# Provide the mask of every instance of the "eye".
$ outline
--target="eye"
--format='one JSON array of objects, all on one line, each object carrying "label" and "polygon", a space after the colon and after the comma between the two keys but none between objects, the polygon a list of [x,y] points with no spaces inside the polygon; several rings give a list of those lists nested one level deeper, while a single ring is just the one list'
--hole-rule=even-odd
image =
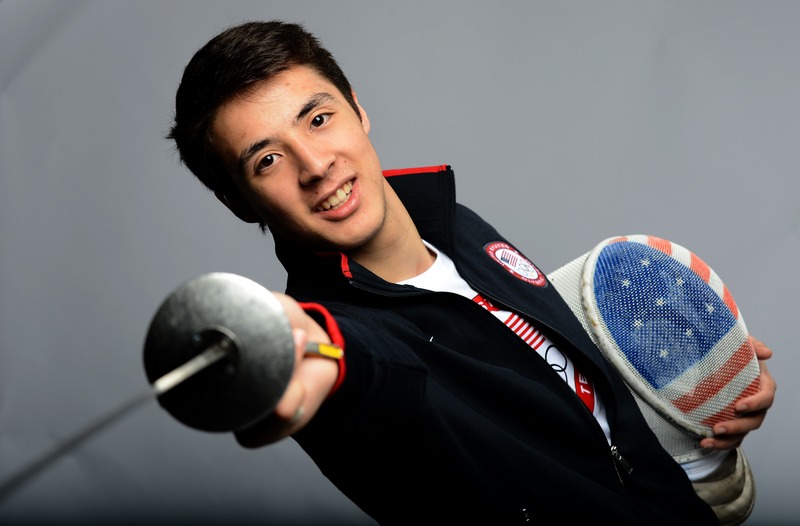
[{"label": "eye", "polygon": [[268,154],[261,158],[258,162],[256,166],[256,172],[258,173],[264,171],[270,167],[276,162],[277,158],[276,154]]},{"label": "eye", "polygon": [[311,125],[314,127],[320,127],[328,121],[331,115],[332,114],[320,114],[312,118]]}]

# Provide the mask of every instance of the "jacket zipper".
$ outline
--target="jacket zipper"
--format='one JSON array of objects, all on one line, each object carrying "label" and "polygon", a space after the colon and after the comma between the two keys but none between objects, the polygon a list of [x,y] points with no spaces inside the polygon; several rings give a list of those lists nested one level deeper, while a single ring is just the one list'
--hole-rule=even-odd
[{"label": "jacket zipper", "polygon": [[611,454],[615,462],[615,467],[618,466],[624,470],[626,475],[630,475],[633,471],[633,467],[625,460],[619,452],[617,446],[611,444]]}]

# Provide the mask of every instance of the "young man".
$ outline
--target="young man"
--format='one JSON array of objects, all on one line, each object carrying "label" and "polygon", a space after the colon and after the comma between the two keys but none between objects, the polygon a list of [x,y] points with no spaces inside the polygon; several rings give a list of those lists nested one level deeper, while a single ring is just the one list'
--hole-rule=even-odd
[{"label": "young man", "polygon": [[[367,513],[383,524],[429,522],[506,524],[609,520],[614,524],[717,524],[717,514],[697,493],[685,471],[660,445],[619,374],[610,367],[565,303],[534,264],[477,215],[455,202],[453,173],[448,166],[385,172],[369,139],[370,121],[333,57],[301,26],[279,22],[252,22],[227,29],[199,50],[187,66],[176,97],[175,123],[170,134],[186,166],[241,220],[257,224],[274,235],[277,255],[288,273],[286,294],[277,293],[295,331],[297,366],[288,388],[270,417],[234,435],[244,447],[258,447],[292,435],[330,480]],[[735,455],[746,433],[759,427],[774,398],[775,384],[762,362],[761,391],[739,402],[740,417],[717,425],[718,434],[702,445]],[[302,355],[308,340],[340,344],[346,353],[339,361]],[[525,263],[528,273],[521,276],[496,260],[500,248]],[[742,503],[736,490],[732,523],[745,519],[752,508],[752,498]],[[537,337],[534,346],[501,321],[512,317]],[[725,488],[744,479],[740,469],[710,476]],[[758,358],[769,359],[772,351],[754,339]]]}]

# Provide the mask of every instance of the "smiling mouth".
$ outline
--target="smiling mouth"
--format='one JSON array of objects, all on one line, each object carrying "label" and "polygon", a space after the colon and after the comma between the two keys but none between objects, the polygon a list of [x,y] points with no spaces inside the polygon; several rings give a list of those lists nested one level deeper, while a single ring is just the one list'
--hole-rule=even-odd
[{"label": "smiling mouth", "polygon": [[339,207],[349,199],[353,186],[352,181],[349,181],[344,184],[335,192],[318,206],[315,210],[320,212],[335,209]]}]

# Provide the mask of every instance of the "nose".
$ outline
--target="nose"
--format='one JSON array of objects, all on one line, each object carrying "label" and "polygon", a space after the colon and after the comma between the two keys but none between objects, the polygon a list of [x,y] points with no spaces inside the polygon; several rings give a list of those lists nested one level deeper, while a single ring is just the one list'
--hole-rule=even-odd
[{"label": "nose", "polygon": [[321,143],[316,143],[309,141],[298,141],[294,146],[295,154],[297,158],[300,169],[300,183],[305,186],[311,184],[326,177],[335,161],[335,155],[332,150]]}]

